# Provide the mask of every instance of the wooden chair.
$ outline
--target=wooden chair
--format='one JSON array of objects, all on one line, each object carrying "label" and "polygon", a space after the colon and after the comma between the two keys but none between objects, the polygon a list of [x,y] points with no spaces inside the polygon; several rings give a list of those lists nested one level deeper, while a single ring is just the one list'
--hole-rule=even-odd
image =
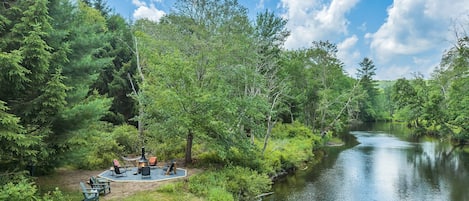
[{"label": "wooden chair", "polygon": [[177,173],[176,168],[176,164],[173,159],[169,165],[168,163],[164,169],[163,167],[163,171],[165,171],[165,175],[169,175],[173,173],[170,172],[173,172],[175,176]]},{"label": "wooden chair", "polygon": [[150,168],[149,166],[145,166],[141,168],[141,176],[142,178],[147,177],[151,177],[151,173]]},{"label": "wooden chair", "polygon": [[99,193],[98,189],[90,188],[86,188],[85,184],[82,182],[80,182],[80,185],[82,189],[82,192],[84,196],[84,201],[99,201]]},{"label": "wooden chair", "polygon": [[127,176],[126,171],[128,170],[125,168],[121,168],[118,160],[116,159],[113,160],[114,172],[116,177],[123,176]]},{"label": "wooden chair", "polygon": [[100,193],[103,193],[105,195],[107,190],[107,193],[110,193],[111,191],[110,181],[106,179],[102,178],[97,178],[93,176],[90,179],[90,184],[92,188],[98,189],[99,194]]},{"label": "wooden chair", "polygon": [[149,164],[150,168],[157,168],[157,161],[158,163],[157,157],[150,157],[149,160]]}]

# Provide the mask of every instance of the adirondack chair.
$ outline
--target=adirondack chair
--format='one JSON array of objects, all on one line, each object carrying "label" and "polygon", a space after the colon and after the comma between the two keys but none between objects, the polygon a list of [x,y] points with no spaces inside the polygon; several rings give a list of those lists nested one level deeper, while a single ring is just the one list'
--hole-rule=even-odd
[{"label": "adirondack chair", "polygon": [[145,166],[141,168],[141,176],[142,178],[147,177],[151,177],[151,176],[150,172],[151,174],[150,168],[149,166]]},{"label": "adirondack chair", "polygon": [[176,164],[173,159],[170,164],[167,164],[165,168],[163,168],[164,173],[165,175],[169,175],[174,173],[175,176],[177,174],[176,169]]},{"label": "adirondack chair", "polygon": [[106,179],[101,178],[97,178],[93,176],[91,176],[90,180],[90,184],[92,188],[97,189],[99,193],[103,193],[105,195],[107,190],[107,193],[110,193],[111,191],[110,181]]},{"label": "adirondack chair", "polygon": [[80,182],[80,187],[81,185],[83,196],[84,194],[84,200],[82,201],[99,201],[99,193],[98,189],[91,188],[87,188],[83,182]]},{"label": "adirondack chair", "polygon": [[114,170],[113,170],[114,172],[116,177],[123,176],[127,176],[126,171],[128,170],[125,168],[121,168],[118,160],[116,159],[114,159],[113,162]]}]

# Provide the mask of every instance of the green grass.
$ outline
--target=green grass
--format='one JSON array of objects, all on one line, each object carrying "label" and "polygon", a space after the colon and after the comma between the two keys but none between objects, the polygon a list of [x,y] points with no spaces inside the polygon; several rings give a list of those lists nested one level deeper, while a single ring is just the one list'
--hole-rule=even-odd
[{"label": "green grass", "polygon": [[165,192],[159,192],[156,188],[155,190],[143,191],[137,193],[124,198],[118,198],[110,200],[112,201],[132,201],[136,200],[143,201],[151,201],[155,200],[162,201],[182,201],[180,200],[189,201],[203,201],[204,199],[199,198],[191,194],[182,191],[169,193]]},{"label": "green grass", "polygon": [[46,194],[53,191],[57,188],[59,188],[59,189],[67,200],[73,200],[71,201],[78,200],[83,200],[83,195],[79,188],[77,183],[77,189],[73,189],[64,188],[61,183],[57,183],[60,179],[58,175],[54,174],[51,175],[45,176],[41,176],[36,182],[37,188],[38,186],[38,191],[41,195]]}]

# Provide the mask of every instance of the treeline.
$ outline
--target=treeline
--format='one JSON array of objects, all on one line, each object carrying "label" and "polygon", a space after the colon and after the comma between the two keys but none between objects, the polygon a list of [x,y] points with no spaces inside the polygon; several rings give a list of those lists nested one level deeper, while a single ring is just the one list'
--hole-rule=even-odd
[{"label": "treeline", "polygon": [[[365,58],[358,64],[356,77],[344,73],[344,65],[337,57],[337,46],[329,41],[315,41],[307,49],[285,50],[283,44],[289,34],[285,20],[269,11],[258,13],[254,20],[248,18],[247,9],[234,0],[206,1],[178,0],[173,11],[157,22],[142,20],[130,23],[110,9],[103,0],[72,1],[68,0],[28,0],[22,1],[6,0],[0,6],[0,142],[0,171],[4,192],[11,189],[7,183],[13,180],[24,181],[17,173],[27,170],[35,174],[43,174],[65,165],[85,169],[106,168],[112,159],[124,155],[138,153],[139,147],[144,146],[161,160],[183,158],[186,164],[206,165],[211,164],[225,168],[221,173],[226,180],[216,179],[212,172],[195,178],[188,188],[191,193],[206,197],[215,196],[249,199],[269,189],[270,178],[281,171],[297,167],[303,162],[314,159],[313,150],[332,137],[334,132],[353,122],[387,120],[396,115],[421,128],[434,128],[443,133],[443,126],[457,136],[467,135],[467,104],[456,104],[456,100],[469,102],[464,90],[467,84],[467,37],[444,56],[442,66],[431,82],[418,79],[414,81],[398,80],[392,89],[379,89],[374,78],[376,67],[371,59]],[[220,185],[225,181],[236,182],[231,186]]]},{"label": "treeline", "polygon": [[[466,144],[469,139],[469,36],[464,32],[455,30],[456,40],[454,46],[445,52],[438,67],[433,72],[430,79],[424,79],[422,75],[417,74],[411,79],[398,79],[392,88],[393,113],[396,118],[406,122],[408,126],[415,129],[415,133],[419,135],[432,135],[455,142],[455,146],[462,146]],[[467,27],[463,24],[462,28]]]}]

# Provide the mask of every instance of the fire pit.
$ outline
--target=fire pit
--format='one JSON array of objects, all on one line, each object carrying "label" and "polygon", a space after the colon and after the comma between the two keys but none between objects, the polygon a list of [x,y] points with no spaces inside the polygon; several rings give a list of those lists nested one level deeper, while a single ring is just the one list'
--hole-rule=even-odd
[{"label": "fire pit", "polygon": [[149,164],[149,163],[145,156],[145,149],[146,148],[142,147],[142,152],[141,157],[138,162],[138,173],[141,173],[142,167],[148,166]]}]

